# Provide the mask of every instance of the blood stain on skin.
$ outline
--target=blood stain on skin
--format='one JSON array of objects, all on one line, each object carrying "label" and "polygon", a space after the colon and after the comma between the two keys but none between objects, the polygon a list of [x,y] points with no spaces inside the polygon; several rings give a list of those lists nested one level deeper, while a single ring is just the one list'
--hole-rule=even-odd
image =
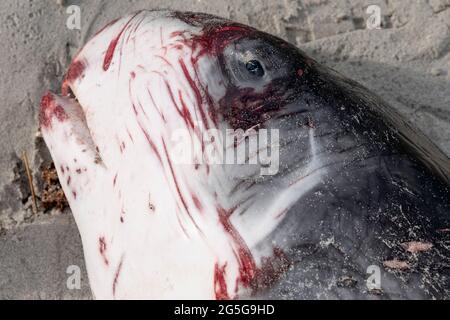
[{"label": "blood stain on skin", "polygon": [[202,205],[199,199],[193,194],[192,195],[192,199],[194,203],[194,204],[199,211],[202,211]]},{"label": "blood stain on skin", "polygon": [[109,45],[104,58],[103,65],[103,70],[106,71],[109,69],[112,60],[119,40],[124,32],[129,26],[131,22],[140,12],[138,12],[129,20],[121,30],[117,36],[117,37],[112,40]]},{"label": "blood stain on skin", "polygon": [[226,279],[225,278],[226,272],[226,268],[227,264],[225,263],[221,268],[218,263],[215,264],[214,273],[214,284],[215,296],[217,300],[229,300],[230,298],[228,294],[227,287]]},{"label": "blood stain on skin", "polygon": [[80,60],[76,60],[70,65],[69,69],[64,78],[62,85],[62,94],[66,96],[69,95],[70,91],[70,85],[77,79],[83,76],[83,74],[86,68],[86,63]]},{"label": "blood stain on skin", "polygon": [[109,262],[106,256],[107,245],[106,242],[105,237],[101,236],[103,237],[99,237],[99,251],[102,257],[105,264],[105,265],[109,265]]},{"label": "blood stain on skin", "polygon": [[133,137],[130,132],[128,128],[126,129],[129,137],[132,142],[134,143],[134,141]]},{"label": "blood stain on skin", "polygon": [[68,116],[63,108],[58,104],[56,102],[52,94],[49,92],[44,95],[41,101],[41,105],[39,117],[40,122],[41,126],[48,129],[51,128],[51,121],[53,117],[62,122],[68,119]]},{"label": "blood stain on skin", "polygon": [[150,146],[150,147],[157,157],[160,163],[162,164],[162,159],[158,150],[156,146],[148,133],[140,123],[139,124],[139,125],[146,139]]},{"label": "blood stain on skin", "polygon": [[242,284],[245,287],[249,287],[251,283],[255,276],[256,270],[256,265],[251,252],[247,245],[241,236],[230,222],[230,217],[232,212],[228,212],[222,208],[216,208],[219,216],[219,220],[226,232],[230,235],[234,242],[237,248],[234,252],[236,258],[239,264],[239,276],[238,283]]},{"label": "blood stain on skin", "polygon": [[261,266],[257,269],[255,278],[252,284],[253,290],[263,289],[267,288],[274,284],[282,275],[286,273],[293,264],[293,263],[283,251],[281,248],[275,247],[273,250],[272,255],[268,257],[262,257],[261,262]]},{"label": "blood stain on skin", "polygon": [[115,297],[117,285],[120,274],[122,268],[123,260],[123,255],[118,266],[115,273],[113,283],[112,290],[114,298]]},{"label": "blood stain on skin", "polygon": [[202,100],[203,101],[201,93],[195,82],[190,75],[188,70],[183,60],[180,57],[179,62],[180,66],[186,79],[194,92],[197,104],[198,107],[200,112],[203,123],[206,127],[208,130],[208,124],[205,111],[204,112]]}]

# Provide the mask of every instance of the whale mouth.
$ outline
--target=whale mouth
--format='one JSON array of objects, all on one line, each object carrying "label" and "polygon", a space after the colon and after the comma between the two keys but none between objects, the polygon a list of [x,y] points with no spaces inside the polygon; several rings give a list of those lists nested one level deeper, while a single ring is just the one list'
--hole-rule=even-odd
[{"label": "whale mouth", "polygon": [[75,94],[70,86],[67,89],[67,91],[66,96],[77,101],[78,103],[78,100]]}]

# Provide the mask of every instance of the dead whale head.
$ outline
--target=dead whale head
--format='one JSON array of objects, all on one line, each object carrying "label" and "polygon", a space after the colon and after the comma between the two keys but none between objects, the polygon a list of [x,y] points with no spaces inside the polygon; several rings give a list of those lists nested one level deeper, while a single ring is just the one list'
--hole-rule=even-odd
[{"label": "dead whale head", "polygon": [[48,92],[42,100],[40,119],[42,132],[56,165],[59,177],[80,231],[91,286],[96,298],[238,298],[269,287],[291,267],[292,262],[286,255],[299,238],[289,236],[300,225],[311,227],[311,223],[290,214],[294,205],[297,212],[310,212],[312,205],[325,199],[303,201],[300,209],[297,204],[306,195],[321,193],[317,189],[336,168],[394,149],[401,143],[395,130],[389,130],[385,120],[366,112],[368,98],[360,87],[319,66],[295,47],[277,38],[249,27],[209,15],[163,11],[142,11],[112,22],[96,34],[75,57],[63,81],[61,97]]}]

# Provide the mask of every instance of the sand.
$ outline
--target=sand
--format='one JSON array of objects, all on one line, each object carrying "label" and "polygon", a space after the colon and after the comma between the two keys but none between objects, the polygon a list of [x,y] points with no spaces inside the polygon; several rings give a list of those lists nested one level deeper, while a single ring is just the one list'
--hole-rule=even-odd
[{"label": "sand", "polygon": [[[423,131],[443,150],[450,156],[450,0],[372,0],[368,1],[294,0],[267,1],[257,0],[197,0],[107,1],[97,0],[69,1],[45,0],[25,1],[5,0],[0,2],[0,94],[2,98],[0,112],[0,298],[50,299],[63,298],[91,298],[84,269],[80,240],[69,210],[62,212],[54,210],[44,212],[40,207],[37,214],[32,211],[30,190],[21,158],[23,152],[27,152],[38,198],[42,190],[41,168],[50,161],[48,153],[38,133],[38,109],[40,97],[47,89],[58,91],[62,77],[73,55],[98,29],[109,21],[126,13],[140,9],[165,8],[206,12],[237,20],[281,37],[295,44],[321,62],[362,83],[383,97],[417,127]],[[374,4],[380,5],[382,17],[382,28],[378,30],[366,29],[366,7]],[[81,7],[81,30],[71,30],[66,27],[66,8],[73,3]],[[81,288],[68,290],[66,283],[68,278],[67,268],[72,265],[80,266],[81,273]]]}]

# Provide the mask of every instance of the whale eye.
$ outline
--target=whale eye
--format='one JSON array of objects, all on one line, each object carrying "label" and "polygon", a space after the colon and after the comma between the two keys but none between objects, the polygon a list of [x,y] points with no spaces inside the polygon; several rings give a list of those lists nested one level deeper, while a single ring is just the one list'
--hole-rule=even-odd
[{"label": "whale eye", "polygon": [[278,65],[275,53],[262,43],[262,44],[252,39],[243,38],[225,47],[221,56],[219,62],[223,62],[224,74],[234,85],[240,88],[252,88],[258,91],[262,90],[267,84],[271,82],[278,73]]},{"label": "whale eye", "polygon": [[253,75],[257,77],[263,77],[265,73],[263,68],[260,62],[256,60],[251,60],[247,62],[245,66],[248,72]]}]

